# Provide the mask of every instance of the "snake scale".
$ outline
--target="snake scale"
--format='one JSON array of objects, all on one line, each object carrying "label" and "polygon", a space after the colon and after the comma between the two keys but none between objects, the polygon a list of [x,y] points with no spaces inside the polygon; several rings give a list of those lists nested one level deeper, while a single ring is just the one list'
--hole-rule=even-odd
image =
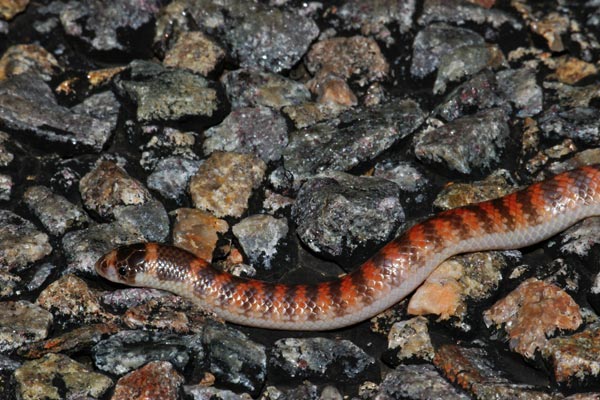
[{"label": "snake scale", "polygon": [[404,298],[423,282],[440,263],[449,257],[461,253],[477,251],[521,248],[544,240],[562,231],[581,219],[600,214],[600,164],[569,171],[500,198],[441,212],[414,226],[386,245],[354,271],[336,280],[310,285],[300,284],[290,285],[237,277],[214,268],[207,262],[182,249],[155,243],[136,244],[117,248],[104,256],[96,263],[96,270],[102,276],[112,281],[134,286],[152,287],[170,291],[190,299],[228,321],[244,325],[266,328],[292,330],[330,330],[354,324],[376,315]]}]

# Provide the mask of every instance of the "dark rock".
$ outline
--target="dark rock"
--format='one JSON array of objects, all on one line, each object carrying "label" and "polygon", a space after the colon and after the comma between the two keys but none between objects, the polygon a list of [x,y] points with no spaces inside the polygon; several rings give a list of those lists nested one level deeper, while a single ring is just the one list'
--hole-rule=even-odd
[{"label": "dark rock", "polygon": [[589,145],[596,146],[600,143],[600,129],[597,122],[600,118],[600,110],[593,107],[579,107],[567,109],[561,107],[557,105],[552,105],[539,117],[539,125],[543,133],[548,137],[566,137],[579,140]]},{"label": "dark rock", "polygon": [[169,234],[170,224],[168,215],[165,208],[161,202],[154,200],[138,205],[120,206],[114,209],[114,217],[122,224],[128,224],[138,229],[142,234],[146,241],[160,242],[164,242]]},{"label": "dark rock", "polygon": [[353,251],[359,246],[371,241],[382,242],[389,238],[404,218],[404,212],[399,201],[400,190],[396,184],[385,179],[370,177],[359,177],[339,172],[332,172],[325,175],[316,177],[305,182],[298,194],[292,213],[295,221],[298,225],[296,231],[303,243],[316,252],[336,256]]}]

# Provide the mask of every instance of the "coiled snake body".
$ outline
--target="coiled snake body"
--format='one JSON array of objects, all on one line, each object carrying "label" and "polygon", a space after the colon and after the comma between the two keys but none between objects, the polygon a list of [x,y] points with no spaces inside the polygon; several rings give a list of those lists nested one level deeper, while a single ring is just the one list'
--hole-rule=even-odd
[{"label": "coiled snake body", "polygon": [[561,174],[501,198],[442,212],[414,226],[382,248],[356,270],[336,280],[312,285],[288,285],[241,278],[214,269],[210,264],[188,252],[171,246],[153,243],[125,246],[114,250],[101,258],[96,265],[97,272],[109,280],[135,286],[153,287],[167,290],[193,300],[203,308],[212,311],[226,320],[239,324],[267,328],[293,330],[327,330],[348,326],[372,317],[404,298],[423,282],[440,263],[449,257],[460,253],[486,250],[519,248],[534,244],[555,235],[583,218],[600,214],[600,164],[581,168]]}]

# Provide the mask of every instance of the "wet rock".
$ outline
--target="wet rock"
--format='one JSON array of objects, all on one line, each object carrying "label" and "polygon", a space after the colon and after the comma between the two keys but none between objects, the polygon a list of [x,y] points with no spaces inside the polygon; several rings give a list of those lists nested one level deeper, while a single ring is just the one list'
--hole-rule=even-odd
[{"label": "wet rock", "polygon": [[394,323],[388,334],[388,347],[384,357],[388,363],[397,366],[401,361],[413,359],[429,361],[433,360],[434,354],[434,349],[429,335],[427,319],[419,316],[411,319]]},{"label": "wet rock", "polygon": [[169,218],[164,206],[158,201],[152,200],[143,204],[127,206],[120,206],[114,209],[114,216],[121,224],[128,224],[137,228],[142,234],[146,241],[164,242],[169,234],[170,225]]},{"label": "wet rock", "polygon": [[137,120],[142,122],[155,121],[173,121],[188,117],[203,117],[208,118],[213,116],[219,106],[219,102],[214,84],[202,77],[181,69],[169,70],[164,70],[159,67],[151,66],[149,62],[136,62],[131,65],[131,80],[120,79],[116,81],[120,92],[137,106],[136,112]]},{"label": "wet rock", "polygon": [[113,394],[111,400],[132,400],[137,399],[142,400],[151,398],[168,400],[172,399],[175,400],[179,399],[179,389],[185,380],[173,367],[173,365],[165,361],[153,361],[134,371],[122,377],[118,380]]},{"label": "wet rock", "polygon": [[223,151],[254,154],[265,162],[278,160],[288,142],[287,126],[284,118],[277,112],[265,107],[258,107],[254,108],[239,108],[231,112],[220,124],[204,131],[206,138],[202,147],[206,155],[218,150]]},{"label": "wet rock", "polygon": [[385,79],[389,72],[389,66],[379,47],[374,39],[357,36],[347,38],[339,37],[322,40],[314,44],[311,48],[306,57],[306,65],[308,70],[314,75],[326,75],[330,73],[342,78],[347,79],[357,75],[362,85],[373,81],[377,81]]},{"label": "wet rock", "polygon": [[277,252],[276,245],[287,236],[288,230],[287,220],[284,218],[276,218],[272,216],[264,214],[256,214],[244,219],[232,227],[233,234],[236,236],[245,253],[249,258],[252,263],[257,263],[262,262],[268,270],[271,266],[271,261]]},{"label": "wet rock", "polygon": [[[469,302],[478,301],[488,298],[496,291],[502,279],[502,271],[506,268],[507,264],[505,257],[499,252],[482,252],[462,255],[457,256],[443,262],[414,293],[409,302],[407,312],[413,315],[423,315],[432,314],[439,315],[441,319],[447,319],[451,316],[458,317],[461,321],[467,316]],[[471,329],[463,323],[461,327],[465,329]]]},{"label": "wet rock", "polygon": [[173,229],[173,243],[174,245],[187,250],[199,257],[210,262],[218,239],[218,235],[228,232],[229,227],[226,221],[215,217],[211,214],[207,212],[195,209],[187,208],[180,208],[175,211],[176,219]]},{"label": "wet rock", "polygon": [[595,146],[600,143],[600,132],[597,122],[600,117],[600,112],[597,108],[591,107],[579,107],[567,109],[554,104],[546,110],[539,119],[539,124],[540,128],[546,137],[566,137],[581,141],[585,144]]},{"label": "wet rock", "polygon": [[583,220],[561,234],[561,252],[569,254],[574,254],[583,257],[587,256],[591,248],[600,242],[600,217],[592,217]]},{"label": "wet rock", "polygon": [[218,384],[224,384],[237,390],[247,392],[253,396],[258,394],[266,379],[266,356],[264,346],[251,341],[241,332],[225,327],[214,325],[208,325],[205,329],[202,342],[206,349],[206,359],[208,363],[210,372],[215,375]]},{"label": "wet rock", "polygon": [[600,348],[598,347],[600,343],[600,328],[596,325],[589,327],[583,331],[572,335],[550,339],[546,345],[541,349],[542,356],[552,367],[555,380],[560,383],[572,385],[576,383],[592,382],[597,380],[600,369]]},{"label": "wet rock", "polygon": [[147,202],[151,199],[151,195],[147,189],[138,181],[127,174],[127,172],[112,161],[100,161],[89,173],[82,177],[79,184],[79,188],[83,202],[86,208],[95,212],[105,218],[113,216],[115,209],[119,206],[141,205]]},{"label": "wet rock", "polygon": [[170,157],[158,161],[153,171],[147,178],[147,184],[148,188],[157,191],[164,198],[181,202],[185,196],[188,184],[191,178],[197,171],[203,161],[191,160],[180,157]]},{"label": "wet rock", "polygon": [[30,210],[40,221],[49,232],[54,235],[60,235],[72,228],[79,228],[87,224],[89,220],[86,214],[81,209],[70,202],[65,198],[52,192],[50,189],[44,186],[32,186],[23,194],[23,200]]},{"label": "wet rock", "polygon": [[495,45],[478,44],[459,47],[444,55],[440,59],[435,83],[433,89],[433,94],[440,94],[445,92],[448,83],[458,81],[465,77],[473,75],[486,68],[496,68],[507,65],[502,53],[499,47]]},{"label": "wet rock", "polygon": [[63,146],[64,150],[75,151],[100,151],[109,138],[116,124],[116,112],[118,105],[115,101],[110,104],[110,114],[103,115],[93,114],[96,110],[88,108],[87,104],[83,104],[78,108],[69,109],[58,104],[51,90],[39,75],[25,73],[0,82],[0,121],[4,126],[17,132],[19,136],[28,137]]},{"label": "wet rock", "polygon": [[299,129],[305,128],[313,125],[318,122],[328,120],[336,117],[348,108],[348,107],[335,103],[325,103],[306,102],[298,105],[292,105],[284,107],[282,110],[293,122],[295,127]]},{"label": "wet rock", "polygon": [[121,319],[124,324],[131,329],[160,330],[165,330],[180,333],[201,332],[203,327],[206,324],[207,316],[212,314],[203,310],[178,296],[170,295],[160,297],[154,297],[149,299],[141,304],[131,307],[122,315]]},{"label": "wet rock", "polygon": [[485,41],[480,35],[468,29],[455,27],[441,23],[436,23],[423,28],[416,36],[413,45],[413,54],[411,68],[411,74],[416,77],[422,78],[428,75],[437,69],[441,59],[443,57],[459,47],[473,45],[484,45]]},{"label": "wet rock", "polygon": [[317,124],[309,128],[292,132],[290,136],[290,141],[283,154],[285,169],[293,174],[295,185],[299,186],[302,181],[320,172],[327,171],[346,171],[364,161],[372,159],[388,148],[397,141],[409,135],[422,123],[424,116],[418,105],[412,100],[394,101],[367,109],[355,111],[348,111],[335,120]]},{"label": "wet rock", "polygon": [[214,152],[199,168],[197,172],[190,181],[190,191],[195,208],[209,211],[218,217],[230,216],[240,217],[246,209],[253,188],[257,188],[263,178],[266,166],[263,161],[251,155],[225,152]]},{"label": "wet rock", "polygon": [[0,174],[0,200],[7,201],[10,199],[11,193],[13,186],[13,184],[12,177],[8,175]]},{"label": "wet rock", "polygon": [[579,307],[568,294],[556,286],[530,277],[506,297],[500,300],[484,313],[484,321],[488,327],[494,325],[498,326],[502,324],[506,333],[510,339],[509,344],[510,348],[528,358],[533,358],[536,351],[545,346],[549,337],[558,329],[565,330],[574,330],[582,323],[582,319]]},{"label": "wet rock", "polygon": [[152,361],[168,361],[180,370],[184,370],[192,358],[196,362],[201,362],[204,356],[204,351],[200,339],[200,335],[182,336],[168,333],[141,331],[121,331],[95,345],[92,349],[92,353],[95,365],[98,369],[118,375],[122,375]]},{"label": "wet rock", "polygon": [[14,16],[24,11],[29,3],[29,0],[4,0],[0,2],[0,15],[3,19],[7,20],[11,20]]},{"label": "wet rock", "polygon": [[338,10],[336,15],[344,21],[346,29],[360,29],[361,33],[366,36],[372,35],[384,42],[389,46],[395,42],[394,36],[389,28],[393,23],[397,24],[398,29],[401,33],[405,33],[411,29],[416,6],[416,2],[413,0],[399,2],[391,0],[377,0],[366,3],[359,0],[352,0],[343,4]]},{"label": "wet rock", "polygon": [[449,93],[444,100],[433,112],[448,121],[456,119],[470,113],[474,110],[479,111],[497,106],[507,107],[505,100],[501,98],[497,92],[497,84],[496,77],[489,69],[485,69]]},{"label": "wet rock", "polygon": [[274,344],[269,361],[269,373],[275,373],[284,376],[286,380],[293,379],[297,380],[304,379],[310,379],[340,382],[355,382],[363,380],[371,374],[376,373],[376,367],[374,359],[353,343],[347,340],[335,340],[316,337],[318,338],[289,338],[277,340]]},{"label": "wet rock", "polygon": [[19,269],[43,258],[52,252],[52,248],[47,235],[37,230],[32,223],[7,210],[0,210],[0,268],[9,271],[16,268]]},{"label": "wet rock", "polygon": [[43,308],[51,312],[55,317],[59,317],[72,322],[76,321],[88,324],[98,322],[109,322],[115,320],[115,316],[103,311],[99,301],[98,295],[90,289],[86,282],[79,278],[73,275],[65,275],[52,283],[41,292],[37,298],[36,303]]},{"label": "wet rock", "polygon": [[304,184],[298,194],[292,211],[293,217],[298,226],[296,231],[302,242],[314,251],[336,256],[353,251],[359,246],[371,241],[380,242],[386,241],[404,219],[404,212],[399,201],[399,187],[392,182],[384,179],[372,177],[359,177],[339,172],[332,172],[309,180]]},{"label": "wet rock", "polygon": [[509,134],[509,129],[506,116],[503,110],[498,108],[493,108],[474,115],[460,118],[446,124],[436,129],[422,131],[414,137],[415,154],[421,161],[432,161],[438,163],[443,163],[453,170],[466,174],[470,173],[472,168],[489,168],[491,164],[497,161],[501,150],[506,144]]},{"label": "wet rock", "polygon": [[252,396],[246,393],[237,394],[229,390],[225,390],[212,387],[205,387],[201,385],[184,385],[184,391],[186,395],[191,397],[194,400],[252,400]]},{"label": "wet rock", "polygon": [[481,400],[494,398],[503,399],[513,398],[548,400],[557,400],[561,398],[560,394],[548,393],[546,388],[512,382],[483,348],[463,347],[456,345],[442,345],[435,353],[434,364],[448,380],[462,388],[475,398]]},{"label": "wet rock", "polygon": [[515,30],[521,30],[522,24],[509,14],[501,10],[493,8],[488,9],[469,1],[463,0],[425,0],[422,13],[418,20],[419,25],[427,25],[432,22],[440,21],[459,24],[469,21],[479,24],[489,24],[495,28],[499,28],[506,23]]},{"label": "wet rock", "polygon": [[75,398],[79,396],[89,396],[93,398],[99,398],[113,385],[112,380],[104,375],[94,372],[88,367],[73,360],[63,354],[49,354],[39,359],[25,362],[14,374],[16,385],[16,393],[18,398],[24,400],[35,400],[39,399],[58,400],[66,398]]},{"label": "wet rock", "polygon": [[515,70],[505,70],[497,73],[497,77],[498,87],[508,101],[511,101],[519,111],[517,113],[517,117],[524,117],[536,115],[542,111],[542,107],[543,95],[541,87],[537,85],[535,71],[525,68]]},{"label": "wet rock", "polygon": [[82,230],[74,231],[65,234],[62,240],[62,246],[68,262],[66,272],[80,271],[86,274],[95,276],[95,271],[94,267],[95,263],[100,257],[116,247],[123,245],[137,243],[145,241],[145,239],[141,232],[135,227],[130,225],[124,225],[118,222],[112,222],[114,223],[95,225]]},{"label": "wet rock", "polygon": [[225,39],[231,47],[233,55],[237,57],[242,68],[254,68],[263,69],[270,72],[279,72],[293,67],[305,53],[309,45],[319,35],[319,29],[313,20],[298,13],[285,11],[275,8],[268,8],[255,4],[241,2],[237,4],[239,11],[230,8],[228,12],[234,12],[234,21],[231,27],[225,31]]},{"label": "wet rock", "polygon": [[167,52],[163,61],[163,65],[170,67],[187,69],[205,76],[212,72],[225,56],[224,50],[208,36],[201,32],[182,32],[171,49]]},{"label": "wet rock", "polygon": [[383,381],[380,385],[374,398],[376,400],[385,400],[408,399],[414,400],[423,399],[433,399],[466,400],[471,398],[455,388],[442,377],[432,365],[426,364],[422,365],[401,365],[386,375]]},{"label": "wet rock", "polygon": [[0,302],[0,352],[8,352],[16,349],[26,344],[46,338],[53,320],[52,314],[36,305],[23,300],[15,301]]},{"label": "wet rock", "polygon": [[240,69],[223,74],[221,78],[221,82],[224,86],[229,100],[233,109],[247,107],[264,106],[279,109],[285,106],[297,105],[310,100],[311,96],[309,90],[303,84],[273,73],[268,73],[250,69]]},{"label": "wet rock", "polygon": [[50,80],[54,74],[60,70],[60,65],[54,56],[42,47],[36,44],[22,44],[8,47],[0,59],[0,81],[11,77],[17,75],[29,72],[38,75],[46,81]]},{"label": "wet rock", "polygon": [[107,4],[98,0],[93,0],[82,3],[75,1],[69,1],[61,11],[60,18],[63,28],[68,35],[74,36],[86,42],[93,48],[100,51],[119,50],[128,50],[129,46],[119,40],[118,30],[126,29],[137,30],[150,21],[158,10],[160,2],[156,0],[145,0],[141,2],[128,0]]},{"label": "wet rock", "polygon": [[508,171],[501,169],[495,171],[483,180],[470,183],[453,183],[447,186],[439,192],[434,202],[434,206],[439,209],[446,210],[494,199],[502,197],[519,189]]}]

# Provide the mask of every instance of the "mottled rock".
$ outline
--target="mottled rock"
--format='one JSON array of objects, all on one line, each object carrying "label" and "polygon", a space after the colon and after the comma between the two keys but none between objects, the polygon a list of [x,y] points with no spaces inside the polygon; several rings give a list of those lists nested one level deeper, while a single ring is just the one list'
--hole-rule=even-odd
[{"label": "mottled rock", "polygon": [[108,292],[103,292],[101,295],[102,304],[106,305],[115,309],[125,310],[139,306],[156,299],[160,299],[164,297],[170,297],[177,296],[163,290],[144,288],[138,288],[128,287],[130,288],[119,289]]},{"label": "mottled rock", "polygon": [[[141,304],[130,307],[121,317],[121,321],[128,327],[132,329],[157,330],[165,330],[180,333],[201,332],[203,327],[206,323],[207,316],[212,313],[202,310],[190,302],[172,294],[160,297],[153,296],[151,292],[148,299]],[[120,306],[124,302],[119,302]]]},{"label": "mottled rock", "polygon": [[123,79],[116,81],[121,93],[134,103],[137,107],[136,114],[138,121],[172,121],[181,119],[185,117],[200,117],[209,118],[213,116],[219,105],[217,93],[213,83],[203,77],[182,69],[168,70],[157,69],[157,67],[147,66],[148,62],[138,62],[131,66],[131,80]]},{"label": "mottled rock", "polygon": [[587,381],[591,382],[595,381],[600,373],[600,329],[597,324],[589,327],[583,331],[572,335],[550,339],[546,345],[541,349],[542,356],[552,367],[555,380],[560,383],[572,384]]},{"label": "mottled rock", "polygon": [[200,335],[182,336],[174,334],[158,332],[139,331],[121,331],[95,345],[92,349],[92,353],[95,365],[98,369],[118,375],[122,375],[140,367],[148,362],[161,360],[169,362],[182,371],[191,359],[201,362],[204,356]]},{"label": "mottled rock", "polygon": [[318,391],[316,386],[308,381],[304,381],[303,383],[293,388],[280,389],[274,386],[267,387],[264,392],[265,400],[277,400],[281,399],[290,400],[325,400],[320,398],[318,395]]},{"label": "mottled rock", "polygon": [[112,380],[104,375],[94,372],[88,367],[62,354],[49,354],[39,359],[25,362],[14,374],[17,397],[23,400],[36,400],[40,399],[59,400],[66,398],[81,398],[78,396],[89,396],[93,398],[100,398],[113,384]]},{"label": "mottled rock", "polygon": [[285,169],[293,174],[295,185],[299,186],[302,181],[320,172],[334,170],[343,171],[348,170],[361,162],[372,159],[388,148],[397,141],[413,132],[423,121],[423,113],[417,104],[411,100],[400,100],[387,103],[362,110],[345,112],[335,120],[314,125],[309,128],[295,131],[290,134],[290,141],[283,154]]},{"label": "mottled rock", "polygon": [[310,100],[311,96],[309,91],[306,86],[301,83],[279,75],[250,69],[240,69],[223,74],[221,78],[221,82],[224,86],[229,100],[233,109],[244,107],[264,106],[279,109],[285,106],[297,105]]},{"label": "mottled rock", "polygon": [[116,207],[114,210],[114,216],[121,224],[133,226],[139,230],[147,241],[161,242],[165,241],[169,233],[170,224],[168,215],[165,208],[161,202],[155,200],[151,200],[142,204]]},{"label": "mottled rock", "polygon": [[99,258],[114,248],[123,245],[142,242],[145,240],[143,235],[136,227],[129,225],[124,225],[118,222],[112,222],[114,223],[95,225],[82,230],[74,231],[65,234],[62,240],[62,246],[68,263],[67,268],[64,272],[70,272],[79,271],[89,275],[96,275],[94,265]]},{"label": "mottled rock", "polygon": [[13,160],[14,158],[14,154],[10,152],[7,148],[5,144],[9,139],[9,135],[6,133],[0,130],[0,165],[1,167],[5,167],[9,165]]},{"label": "mottled rock", "polygon": [[217,65],[225,56],[224,50],[208,36],[201,32],[183,32],[177,39],[172,48],[167,52],[162,64],[168,67],[183,68],[200,74],[206,76],[215,69]]},{"label": "mottled rock", "polygon": [[323,104],[331,104],[347,108],[357,105],[358,99],[345,80],[334,73],[324,73],[315,78],[311,87],[312,92],[317,95],[317,102]]},{"label": "mottled rock", "polygon": [[318,337],[314,338],[289,338],[277,340],[271,350],[271,356],[269,360],[269,373],[277,373],[284,376],[286,380],[293,379],[310,379],[341,382],[354,382],[362,380],[377,371],[374,359],[353,343],[347,340],[335,340]]},{"label": "mottled rock", "polygon": [[587,145],[596,146],[600,143],[600,131],[597,122],[600,117],[600,111],[594,107],[586,107],[564,108],[557,105],[553,105],[546,109],[540,117],[539,122],[540,128],[546,137],[554,138],[557,137],[566,137],[581,141]]},{"label": "mottled rock", "polygon": [[207,387],[200,385],[185,385],[184,390],[185,394],[189,396],[194,400],[252,400],[252,396],[246,393],[237,394],[229,390],[224,390],[213,387]]},{"label": "mottled rock", "polygon": [[434,364],[446,378],[465,390],[474,398],[480,400],[493,399],[516,399],[557,400],[562,396],[549,393],[546,388],[519,383],[513,383],[507,376],[506,372],[496,365],[489,353],[482,348],[470,347],[463,347],[456,345],[442,345],[436,351]]},{"label": "mottled rock", "polygon": [[252,3],[238,2],[239,11],[229,9],[235,13],[234,17],[235,21],[225,33],[225,40],[230,44],[233,55],[237,57],[242,68],[257,68],[272,72],[279,72],[293,67],[305,53],[311,42],[319,35],[319,28],[313,20],[296,12],[290,12],[274,8],[261,7],[259,3]]},{"label": "mottled rock", "polygon": [[233,234],[236,236],[245,253],[249,258],[252,263],[262,262],[268,270],[271,266],[271,261],[277,252],[277,244],[287,236],[288,230],[287,220],[284,218],[276,218],[272,216],[264,214],[256,214],[244,219],[232,227]]},{"label": "mottled rock", "polygon": [[130,46],[120,41],[118,33],[122,28],[137,30],[150,21],[158,10],[160,2],[156,0],[145,0],[141,2],[129,0],[109,3],[107,4],[100,0],[91,0],[83,3],[75,1],[69,1],[61,11],[60,18],[64,31],[69,35],[77,37],[86,42],[96,50],[102,51],[117,50],[127,50]]},{"label": "mottled rock", "polygon": [[212,212],[217,217],[231,216],[240,217],[246,209],[253,188],[258,187],[263,177],[266,167],[263,161],[251,155],[225,152],[214,152],[200,167],[190,182],[190,191],[195,207]]},{"label": "mottled rock", "polygon": [[294,199],[277,193],[267,189],[265,192],[265,199],[263,202],[263,208],[266,212],[270,214],[274,214],[283,209],[290,207],[294,204]]},{"label": "mottled rock", "polygon": [[179,202],[183,200],[191,177],[196,173],[203,161],[191,160],[180,157],[171,157],[159,160],[153,171],[147,178],[147,184],[148,188],[156,191],[165,198]]},{"label": "mottled rock", "polygon": [[0,16],[6,20],[10,20],[16,15],[24,11],[29,3],[29,0],[2,0],[0,3]]},{"label": "mottled rock", "polygon": [[[459,255],[443,262],[413,294],[408,305],[407,312],[413,315],[421,315],[434,314],[439,315],[441,319],[447,319],[452,316],[463,320],[467,313],[469,301],[479,301],[490,297],[497,289],[502,279],[502,271],[506,268],[507,264],[505,257],[500,252],[484,252]],[[463,324],[463,329],[470,328]]]},{"label": "mottled rock", "polygon": [[394,36],[389,28],[393,23],[397,24],[398,28],[401,33],[405,33],[412,27],[416,4],[414,0],[399,1],[393,0],[376,0],[366,3],[360,0],[351,0],[344,3],[337,11],[336,15],[342,19],[345,23],[346,28],[356,29],[360,29],[361,33],[366,36],[374,35],[377,39],[383,41],[389,46],[395,42]]},{"label": "mottled rock", "polygon": [[579,81],[589,76],[597,74],[598,70],[595,65],[584,61],[574,57],[563,57],[559,58],[557,67],[555,71],[557,78],[562,82],[568,84],[575,84]]},{"label": "mottled rock", "polygon": [[429,399],[466,400],[471,398],[455,388],[442,377],[432,365],[426,364],[421,365],[401,365],[386,375],[383,381],[380,385],[374,398],[376,400],[385,400],[408,399],[412,400]]},{"label": "mottled rock", "polygon": [[[0,59],[0,81],[14,76],[28,72],[39,75],[46,81],[50,80],[54,74],[60,70],[60,65],[54,56],[42,47],[36,44],[22,44],[8,47]],[[1,8],[0,4],[0,13],[2,13]]]},{"label": "mottled rock", "polygon": [[254,396],[258,394],[266,379],[266,356],[264,346],[253,342],[240,332],[233,329],[215,325],[208,325],[205,330],[202,341],[206,349],[206,359],[208,363],[210,372],[217,378],[217,383],[222,383],[240,390],[245,391]]},{"label": "mottled rock", "polygon": [[504,325],[504,329],[510,339],[509,344],[510,348],[528,358],[533,358],[536,351],[542,348],[546,345],[549,336],[553,334],[557,329],[566,330],[574,330],[583,322],[578,304],[565,292],[557,286],[530,277],[506,297],[500,300],[484,313],[484,321],[488,327],[494,325]]},{"label": "mottled rock", "polygon": [[386,241],[404,219],[404,212],[399,200],[400,191],[396,184],[385,179],[370,177],[359,177],[339,172],[331,172],[306,181],[299,192],[292,212],[294,220],[298,225],[296,231],[302,242],[314,251],[336,256],[353,251],[359,246],[371,241],[380,243]]},{"label": "mottled rock", "polygon": [[13,181],[11,176],[3,174],[0,174],[0,200],[7,201],[10,199],[11,194],[13,186]]},{"label": "mottled rock", "polygon": [[434,23],[422,29],[416,36],[413,45],[413,54],[411,68],[411,74],[419,78],[423,78],[437,69],[442,57],[456,49],[463,46],[474,45],[483,45],[485,41],[480,35],[468,29],[455,27],[441,23]]},{"label": "mottled rock", "polygon": [[503,110],[498,108],[493,108],[471,116],[462,117],[435,129],[422,131],[414,137],[415,154],[421,161],[431,161],[444,164],[454,170],[467,174],[471,172],[472,168],[489,168],[491,164],[497,161],[500,151],[506,144],[509,134],[509,129],[506,116]]},{"label": "mottled rock", "polygon": [[53,313],[54,317],[60,317],[72,321],[82,322],[87,324],[97,322],[109,322],[115,320],[115,316],[104,311],[101,306],[99,300],[98,295],[89,287],[85,281],[73,275],[65,275],[52,283],[41,292],[37,298],[36,303],[43,308]]},{"label": "mottled rock", "polygon": [[[373,176],[389,180],[397,184],[402,191],[411,192],[416,192],[420,190],[428,184],[428,180],[411,162],[397,162],[385,161],[376,164],[373,172]],[[405,200],[408,201],[414,198],[417,203],[420,200],[413,197],[410,197]]]},{"label": "mottled rock", "polygon": [[46,338],[53,320],[52,314],[36,305],[23,300],[15,301],[0,302],[0,352],[8,352],[29,343],[44,339]]},{"label": "mottled rock", "polygon": [[87,224],[89,220],[86,214],[78,207],[70,202],[65,198],[52,192],[50,189],[44,186],[32,186],[26,190],[23,196],[23,200],[30,210],[40,221],[49,232],[54,235],[60,235],[72,228],[79,228]]},{"label": "mottled rock", "polygon": [[117,382],[111,400],[144,400],[148,399],[175,400],[179,399],[179,389],[185,380],[173,367],[173,365],[165,361],[153,361],[134,371],[122,377]]},{"label": "mottled rock", "polygon": [[0,298],[12,297],[20,284],[21,284],[21,278],[4,270],[0,270]]},{"label": "mottled rock", "polygon": [[306,57],[306,65],[308,70],[314,75],[325,75],[331,73],[347,80],[353,76],[357,76],[363,85],[370,82],[382,80],[386,78],[389,72],[389,66],[379,47],[374,39],[368,38],[361,36],[354,36],[349,38],[341,37],[321,40],[312,46]]},{"label": "mottled rock", "polygon": [[5,127],[17,131],[20,136],[31,137],[53,144],[62,146],[61,150],[78,151],[100,151],[109,138],[112,131],[116,125],[116,113],[119,108],[115,98],[107,107],[111,111],[103,116],[91,114],[99,110],[90,108],[85,103],[78,108],[69,109],[58,104],[51,90],[40,76],[29,73],[25,73],[0,82],[0,121]]},{"label": "mottled rock", "polygon": [[587,256],[591,248],[600,242],[600,217],[592,217],[583,220],[570,228],[561,234],[561,252],[569,254],[574,254],[583,257]]},{"label": "mottled rock", "polygon": [[499,47],[495,45],[479,44],[471,45],[461,46],[444,55],[440,59],[437,74],[433,89],[433,94],[440,94],[445,92],[448,83],[458,81],[465,77],[471,76],[479,72],[485,68],[496,68],[507,65],[502,53]]},{"label": "mottled rock", "polygon": [[524,117],[536,115],[542,111],[543,94],[542,89],[536,82],[536,78],[535,71],[525,68],[515,70],[505,70],[497,73],[497,81],[499,90],[503,93],[505,99],[513,103],[518,110],[517,117]]},{"label": "mottled rock", "polygon": [[347,109],[348,107],[335,103],[326,103],[306,102],[298,105],[292,105],[284,107],[282,110],[293,122],[295,127],[299,129],[305,128],[313,125],[319,122],[334,118]]},{"label": "mottled rock", "polygon": [[153,134],[149,140],[141,147],[142,151],[142,155],[140,159],[140,165],[147,171],[152,171],[158,168],[162,161],[166,161],[170,164],[177,160],[182,160],[193,161],[196,165],[200,164],[199,157],[194,150],[197,140],[197,134],[193,132],[186,132],[168,127],[163,128],[155,125],[145,126],[145,132]]},{"label": "mottled rock", "polygon": [[203,259],[210,262],[218,239],[218,235],[227,232],[229,227],[226,221],[215,217],[211,214],[207,212],[195,209],[185,208],[180,208],[175,211],[176,219],[173,229],[173,244],[189,251]]},{"label": "mottled rock", "polygon": [[431,361],[434,355],[434,351],[429,334],[426,318],[420,316],[411,319],[394,323],[391,328],[388,335],[388,347],[385,356],[386,361],[393,365],[397,365],[404,360],[416,359],[420,360]]},{"label": "mottled rock", "polygon": [[507,24],[514,29],[518,30],[522,28],[522,24],[516,19],[506,12],[495,8],[488,9],[469,1],[463,0],[425,0],[422,13],[418,20],[419,25],[427,25],[432,22],[436,21],[440,21],[459,24],[469,21],[480,24],[488,24],[499,29],[502,25]]},{"label": "mottled rock", "polygon": [[231,112],[220,124],[204,131],[206,138],[203,145],[204,153],[209,154],[218,150],[223,151],[254,154],[265,162],[278,160],[281,156],[283,150],[288,143],[287,125],[285,119],[277,112],[265,107],[256,107],[254,108],[239,108]]},{"label": "mottled rock", "polygon": [[0,268],[9,270],[23,268],[29,264],[39,260],[51,253],[52,249],[47,235],[37,230],[32,223],[7,210],[0,210]]},{"label": "mottled rock", "polygon": [[137,180],[129,176],[126,171],[111,161],[101,161],[87,174],[80,179],[79,188],[83,202],[86,208],[95,212],[105,218],[113,216],[115,209],[119,206],[140,205],[146,203],[151,199],[151,195],[147,189]]}]

